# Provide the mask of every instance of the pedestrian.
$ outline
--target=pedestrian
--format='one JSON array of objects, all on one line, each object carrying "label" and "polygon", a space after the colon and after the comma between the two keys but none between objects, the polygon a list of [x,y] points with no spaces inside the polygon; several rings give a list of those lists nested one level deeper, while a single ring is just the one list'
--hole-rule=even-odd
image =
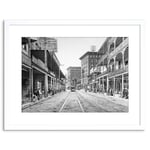
[{"label": "pedestrian", "polygon": [[113,96],[113,91],[111,87],[110,91],[110,95]]},{"label": "pedestrian", "polygon": [[126,88],[124,88],[123,93],[123,98],[129,99],[128,98],[128,89]]},{"label": "pedestrian", "polygon": [[37,89],[37,94],[36,94],[39,101],[40,99],[40,89]]}]

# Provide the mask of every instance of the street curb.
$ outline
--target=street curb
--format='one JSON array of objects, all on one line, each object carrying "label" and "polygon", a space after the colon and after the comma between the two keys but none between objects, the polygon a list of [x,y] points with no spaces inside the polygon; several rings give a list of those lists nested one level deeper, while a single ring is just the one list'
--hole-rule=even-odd
[{"label": "street curb", "polygon": [[[115,103],[126,106],[126,104],[125,105],[122,103],[118,103],[118,101],[123,101],[123,102],[127,103],[128,99],[127,101],[127,99],[112,97],[114,96],[108,96],[108,98],[107,96],[108,100],[114,103]],[[88,94],[95,97],[103,97],[104,96],[106,99],[106,96],[104,95],[96,95],[97,94],[87,92],[87,94]],[[113,100],[116,98],[118,100]],[[129,104],[127,104],[127,105],[128,105]]]},{"label": "street curb", "polygon": [[[122,101],[127,101],[128,99],[117,97],[112,96],[108,95],[100,95],[98,96],[102,96],[106,97],[106,96],[112,100],[112,99],[116,99]],[[91,93],[88,94],[93,95]],[[93,94],[94,96],[94,93]]]},{"label": "street curb", "polygon": [[47,99],[52,97],[53,96],[49,96],[47,97],[35,102],[32,102],[23,106],[22,104],[22,110],[23,110],[31,106],[35,105],[44,101],[47,100]]}]

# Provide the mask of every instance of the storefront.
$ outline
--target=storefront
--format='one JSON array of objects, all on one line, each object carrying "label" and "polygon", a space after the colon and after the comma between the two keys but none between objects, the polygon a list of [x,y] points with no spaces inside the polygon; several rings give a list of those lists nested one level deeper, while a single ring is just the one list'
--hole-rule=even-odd
[{"label": "storefront", "polygon": [[31,76],[32,70],[30,68],[23,66],[22,67],[22,104],[29,102],[33,101],[32,100],[32,88],[31,83],[32,85],[31,80]]},{"label": "storefront", "polygon": [[115,79],[115,94],[121,94],[123,89],[122,88],[122,75],[118,76],[116,76]]},{"label": "storefront", "polygon": [[117,75],[108,79],[110,80],[107,82],[109,82],[108,93],[110,93],[110,92],[114,94],[112,95],[116,95],[116,94],[120,96],[123,96],[123,91],[126,90],[128,91],[129,87],[128,74],[129,73],[122,73],[124,74]]},{"label": "storefront", "polygon": [[45,92],[45,74],[36,69],[33,69],[33,91],[34,95],[36,95],[40,100],[43,96],[44,98]]},{"label": "storefront", "polygon": [[108,80],[108,95],[109,95],[113,96],[114,92],[114,88],[115,84],[114,77],[110,78]]},{"label": "storefront", "polygon": [[104,93],[107,93],[107,85],[108,87],[107,82],[107,76],[104,76],[103,81],[103,87]]},{"label": "storefront", "polygon": [[104,76],[100,78],[99,79],[99,92],[107,93],[108,87],[108,79],[107,75],[105,76]]},{"label": "storefront", "polygon": [[129,89],[129,84],[128,73],[126,74],[124,74],[124,89]]}]

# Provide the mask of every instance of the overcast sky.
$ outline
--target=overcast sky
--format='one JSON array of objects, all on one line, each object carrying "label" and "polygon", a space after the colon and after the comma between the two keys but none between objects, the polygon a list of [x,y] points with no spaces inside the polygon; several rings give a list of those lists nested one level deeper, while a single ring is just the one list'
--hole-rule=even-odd
[{"label": "overcast sky", "polygon": [[94,45],[96,46],[96,51],[98,50],[103,43],[106,38],[74,38],[70,37],[72,38],[57,38],[58,49],[58,53],[57,51],[56,54],[61,64],[62,64],[61,69],[65,75],[67,72],[67,70],[66,69],[71,66],[81,66],[81,62],[79,58],[86,52],[91,50],[91,46]]}]

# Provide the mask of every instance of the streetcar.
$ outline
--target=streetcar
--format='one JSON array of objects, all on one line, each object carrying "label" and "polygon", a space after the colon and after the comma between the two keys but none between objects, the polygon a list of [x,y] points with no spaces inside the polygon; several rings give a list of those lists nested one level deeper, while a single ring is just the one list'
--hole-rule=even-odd
[{"label": "streetcar", "polygon": [[71,86],[70,88],[71,92],[75,92],[76,90],[74,86]]}]

